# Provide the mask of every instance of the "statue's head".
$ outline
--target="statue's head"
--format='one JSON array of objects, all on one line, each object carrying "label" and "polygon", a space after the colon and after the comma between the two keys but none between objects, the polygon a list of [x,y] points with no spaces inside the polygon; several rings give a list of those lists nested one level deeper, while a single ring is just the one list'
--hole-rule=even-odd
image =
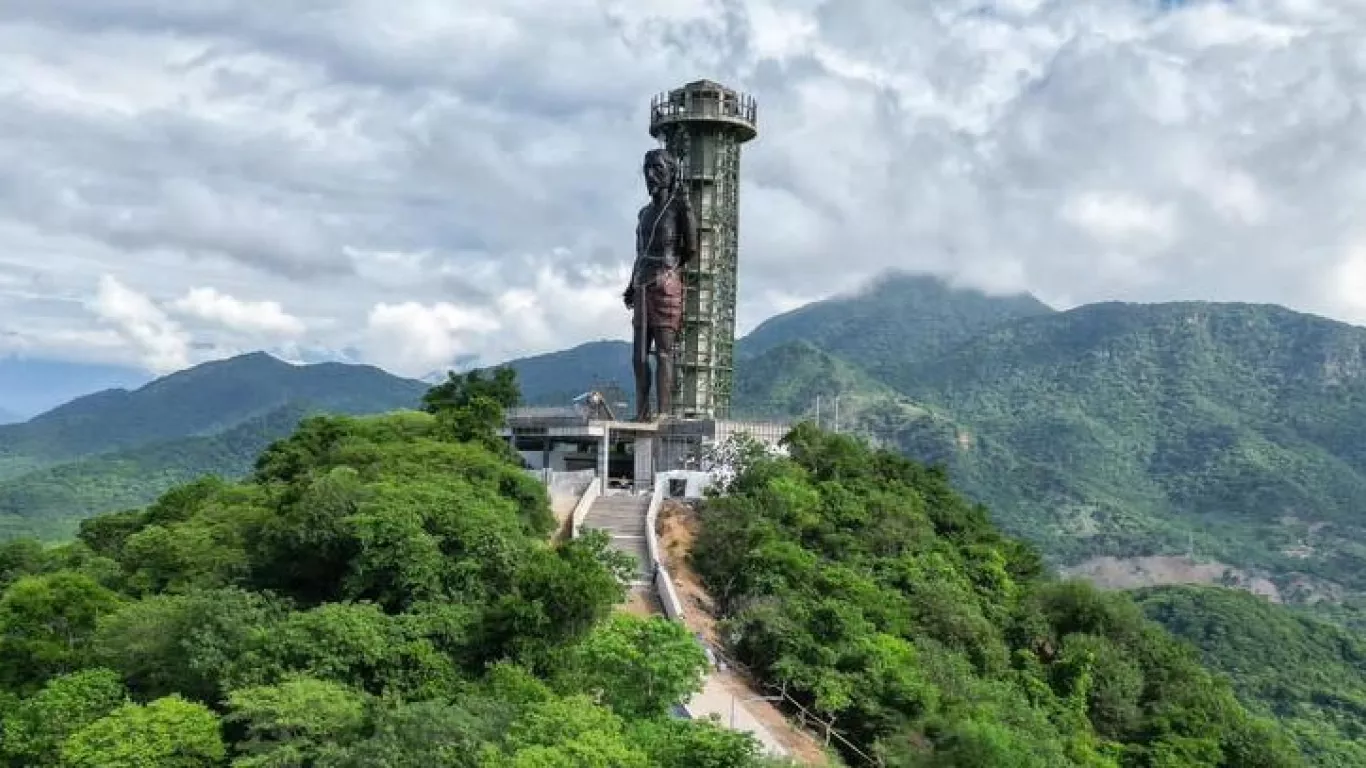
[{"label": "statue's head", "polygon": [[647,189],[652,196],[670,189],[676,178],[678,171],[678,162],[666,149],[660,148],[648,151],[644,157],[643,168]]}]

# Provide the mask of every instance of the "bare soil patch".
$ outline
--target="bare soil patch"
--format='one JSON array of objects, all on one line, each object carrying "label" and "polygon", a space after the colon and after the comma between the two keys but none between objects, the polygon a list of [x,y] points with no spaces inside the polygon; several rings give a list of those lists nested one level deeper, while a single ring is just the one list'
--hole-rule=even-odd
[{"label": "bare soil patch", "polygon": [[1133,589],[1147,586],[1193,584],[1220,585],[1244,590],[1263,596],[1273,602],[1282,602],[1282,596],[1278,587],[1267,578],[1217,561],[1199,562],[1186,557],[1172,556],[1156,556],[1120,558],[1106,556],[1093,558],[1077,565],[1059,569],[1062,576],[1083,578],[1105,589]]}]

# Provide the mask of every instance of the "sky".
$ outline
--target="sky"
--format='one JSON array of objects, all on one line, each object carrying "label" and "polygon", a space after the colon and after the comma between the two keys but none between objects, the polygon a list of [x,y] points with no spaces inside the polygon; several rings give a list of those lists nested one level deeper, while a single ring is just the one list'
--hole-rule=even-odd
[{"label": "sky", "polygon": [[485,364],[630,333],[621,295],[632,259],[634,215],[645,199],[639,157],[655,145],[645,128],[653,94],[705,76],[758,99],[760,138],[744,147],[741,193],[740,331],[777,312],[856,287],[886,269],[926,271],[993,292],[1028,291],[1060,309],[1102,299],[1265,301],[1366,324],[1366,118],[1366,5],[1357,0],[983,0],[292,0],[11,0],[0,4],[0,354],[129,365],[157,374],[257,348],[294,360],[349,359],[417,377],[451,365]]}]

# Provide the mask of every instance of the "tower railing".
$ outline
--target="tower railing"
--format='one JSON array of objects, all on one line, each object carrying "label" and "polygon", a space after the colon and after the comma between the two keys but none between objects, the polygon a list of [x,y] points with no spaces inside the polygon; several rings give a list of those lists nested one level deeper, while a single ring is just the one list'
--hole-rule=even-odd
[{"label": "tower railing", "polygon": [[722,98],[696,97],[690,92],[683,90],[658,93],[651,101],[650,116],[652,124],[680,118],[714,118],[739,120],[753,125],[757,123],[757,102],[753,97],[746,94],[730,92]]}]

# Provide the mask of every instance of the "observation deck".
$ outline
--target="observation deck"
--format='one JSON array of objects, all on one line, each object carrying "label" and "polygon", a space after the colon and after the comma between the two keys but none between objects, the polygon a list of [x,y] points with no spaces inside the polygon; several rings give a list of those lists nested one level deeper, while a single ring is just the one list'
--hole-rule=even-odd
[{"label": "observation deck", "polygon": [[715,131],[732,131],[741,144],[757,137],[757,103],[753,97],[733,90],[709,80],[698,80],[668,92],[658,94],[651,100],[649,133],[656,139],[664,139],[670,128],[680,125],[700,127]]}]

